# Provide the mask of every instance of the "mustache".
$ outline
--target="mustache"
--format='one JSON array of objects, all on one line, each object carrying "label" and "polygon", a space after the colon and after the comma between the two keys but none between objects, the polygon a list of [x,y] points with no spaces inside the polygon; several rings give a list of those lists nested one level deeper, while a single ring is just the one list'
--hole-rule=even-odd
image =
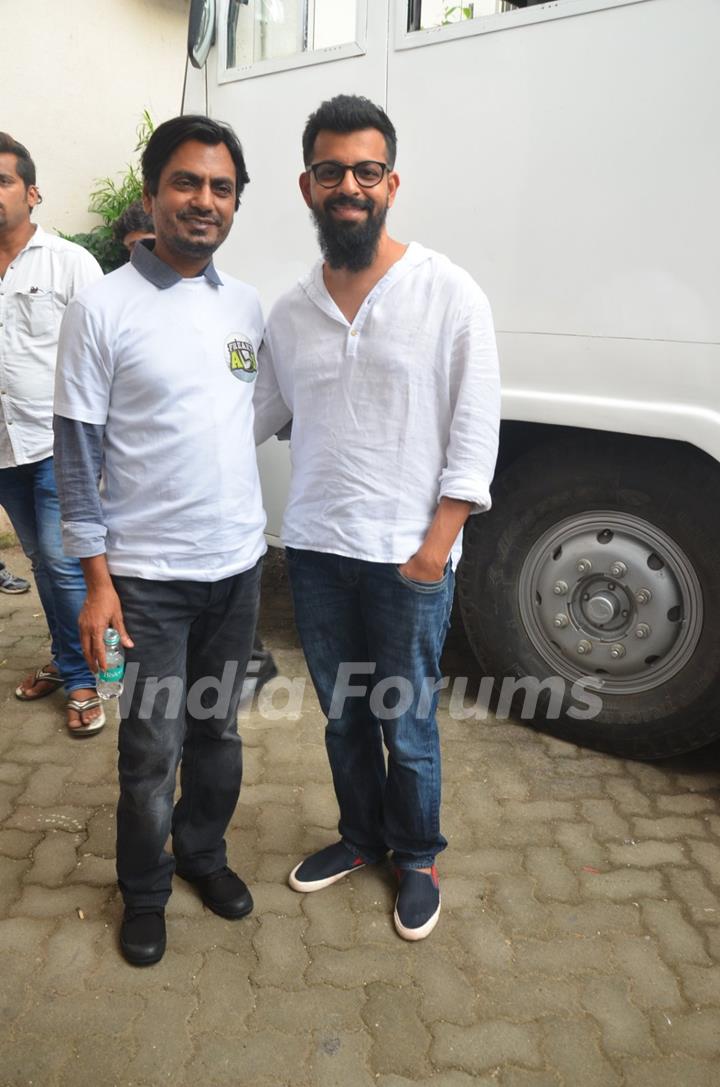
[{"label": "mustache", "polygon": [[372,212],[374,208],[372,200],[351,197],[343,194],[329,198],[325,203],[325,210],[342,207],[350,207],[361,210]]}]

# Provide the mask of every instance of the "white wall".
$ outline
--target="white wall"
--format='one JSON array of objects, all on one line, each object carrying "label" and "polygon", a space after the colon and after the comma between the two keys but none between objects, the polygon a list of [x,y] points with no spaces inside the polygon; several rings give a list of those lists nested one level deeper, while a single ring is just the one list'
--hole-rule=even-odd
[{"label": "white wall", "polygon": [[31,0],[0,0],[0,70],[2,82],[1,127],[27,146],[37,165],[39,187],[45,201],[33,217],[46,228],[74,232],[88,229],[99,221],[88,213],[89,194],[96,178],[108,175],[115,177],[133,156],[135,129],[146,106],[157,123],[180,112],[189,0]]}]

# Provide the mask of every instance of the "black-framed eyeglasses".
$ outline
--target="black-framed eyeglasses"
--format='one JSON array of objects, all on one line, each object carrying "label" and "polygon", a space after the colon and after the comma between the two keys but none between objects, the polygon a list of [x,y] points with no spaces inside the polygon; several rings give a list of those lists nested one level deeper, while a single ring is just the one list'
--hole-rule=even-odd
[{"label": "black-framed eyeglasses", "polygon": [[326,188],[334,188],[342,182],[347,171],[351,171],[358,185],[364,188],[370,188],[379,184],[390,167],[385,163],[369,160],[348,165],[332,160],[312,164],[308,169],[320,186]]}]

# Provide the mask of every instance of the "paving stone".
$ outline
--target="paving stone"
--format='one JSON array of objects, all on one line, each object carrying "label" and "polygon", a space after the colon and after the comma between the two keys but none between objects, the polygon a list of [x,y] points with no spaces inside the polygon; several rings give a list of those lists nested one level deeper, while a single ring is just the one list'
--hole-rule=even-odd
[{"label": "paving stone", "polygon": [[595,840],[593,827],[584,823],[559,824],[555,830],[555,836],[559,845],[564,851],[569,862],[576,872],[586,865],[598,867],[604,866],[607,861],[607,855],[606,848]]},{"label": "paving stone", "polygon": [[6,827],[32,831],[39,830],[44,832],[54,829],[75,833],[84,832],[92,810],[66,805],[54,805],[50,807],[20,806],[4,821]]},{"label": "paving stone", "polygon": [[623,1087],[717,1087],[717,1063],[713,1061],[702,1061],[690,1058],[684,1055],[671,1055],[641,1063],[632,1061],[622,1062]]},{"label": "paving stone", "polygon": [[257,821],[258,836],[257,847],[261,853],[274,852],[283,854],[294,853],[302,853],[307,837],[303,827],[287,816],[289,811],[283,806],[268,805],[260,810]]},{"label": "paving stone", "polygon": [[542,1063],[539,1046],[540,1030],[535,1024],[519,1024],[507,1021],[489,1021],[468,1027],[439,1023],[432,1027],[434,1039],[430,1055],[435,1064],[459,1068],[469,1072],[483,1072],[508,1062],[538,1068]]},{"label": "paving stone", "polygon": [[[101,783],[81,784],[74,780],[66,780],[63,789],[62,797],[64,802],[69,802],[73,801],[80,804],[84,807],[96,807],[101,805],[116,806],[119,793],[119,787],[115,780],[111,782]],[[71,774],[74,768],[70,768]]]},{"label": "paving stone", "polygon": [[[31,805],[48,806],[60,801],[65,781],[71,771],[71,765],[53,765],[42,766],[33,773],[24,792],[18,797],[18,803],[25,805]],[[73,797],[73,802],[77,804],[77,797]]]},{"label": "paving stone", "polygon": [[602,1052],[599,1045],[599,1030],[588,1020],[566,1020],[550,1022],[543,1029],[542,1050],[547,1060],[566,1084],[582,1083],[582,1087],[624,1087],[623,1081]]},{"label": "paving stone", "polygon": [[0,782],[11,785],[20,785],[24,784],[32,770],[29,766],[10,762],[0,763]]},{"label": "paving stone", "polygon": [[615,805],[610,800],[601,800],[589,799],[581,803],[583,817],[592,825],[599,840],[603,841],[615,838],[624,839],[630,837],[630,829],[629,822],[619,814]]},{"label": "paving stone", "polygon": [[664,1012],[652,1012],[654,1033],[660,1049],[667,1054],[682,1052],[695,1057],[711,1059],[720,1057],[720,1009],[702,1008],[683,1014],[668,1015]]},{"label": "paving stone", "polygon": [[572,905],[560,904],[550,904],[547,911],[548,932],[573,933],[586,936],[598,936],[609,932],[622,931],[628,933],[638,933],[642,930],[639,909],[635,904],[619,904],[614,902],[597,900]]},{"label": "paving stone", "polygon": [[506,873],[518,873],[522,870],[523,857],[519,851],[507,849],[474,847],[470,854],[457,850],[449,850],[440,856],[438,863],[442,879],[452,875],[461,875],[470,878],[479,878],[488,875]]},{"label": "paving stone", "polygon": [[608,794],[617,804],[624,815],[644,815],[650,812],[651,806],[649,799],[635,784],[625,778],[617,777],[605,779],[605,787]]},{"label": "paving stone", "polygon": [[[137,1048],[134,1057],[128,1061],[124,1075],[133,1080],[154,1084],[167,1083],[171,1085],[175,1083],[193,1052],[188,1026],[188,1022],[197,1005],[196,995],[180,994],[163,990],[158,992],[148,992],[145,997],[144,1013],[133,1028],[132,1036]],[[234,993],[231,989],[224,1007],[224,1030],[234,1018],[236,1011],[233,1001]]]},{"label": "paving stone", "polygon": [[72,998],[47,1000],[42,993],[33,1001],[18,1023],[17,1028],[32,1034],[62,1034],[74,1039],[86,1036],[106,1037],[110,1034],[123,1032],[142,1014],[144,1005],[132,994],[114,993],[110,1002],[106,993],[94,991],[72,993]]},{"label": "paving stone", "polygon": [[408,953],[398,940],[399,947],[383,947],[351,948],[346,950],[318,946],[312,950],[312,961],[306,972],[306,980],[309,985],[324,984],[333,985],[343,988],[353,988],[381,981],[394,986],[401,986],[409,983],[408,968]]},{"label": "paving stone", "polygon": [[319,944],[337,948],[347,948],[352,946],[355,938],[356,914],[350,907],[346,896],[341,893],[331,895],[310,893],[295,895],[309,923],[303,939],[309,948]]},{"label": "paving stone", "polygon": [[423,1022],[430,1023],[440,1020],[461,1025],[471,1025],[476,1017],[477,991],[475,985],[471,984],[466,974],[451,961],[446,953],[427,945],[417,949],[419,954],[413,955],[409,963],[409,970],[420,993],[420,1005]]},{"label": "paving stone", "polygon": [[654,800],[658,810],[671,812],[681,815],[690,815],[713,811],[716,806],[716,802],[712,797],[688,794],[669,795],[655,794]]},{"label": "paving stone", "polygon": [[580,873],[583,894],[589,897],[607,898],[613,901],[624,901],[644,898],[661,897],[666,893],[661,874],[655,871],[621,869],[604,873]]},{"label": "paving stone", "polygon": [[[136,1044],[131,1037],[112,1034],[107,1028],[102,1035],[102,1042],[98,1045],[98,1037],[92,1032],[85,1033],[79,1025],[71,1042],[72,1054],[61,1070],[59,1080],[59,1087],[96,1087],[100,1084],[108,1087],[123,1084],[130,1084],[135,1087],[138,1081],[128,1077],[127,1068],[136,1050]],[[108,1022],[112,1023],[112,1009],[108,1006],[106,1014]],[[162,1083],[162,1079],[156,1079],[153,1087]]]},{"label": "paving stone", "polygon": [[514,1068],[505,1068],[503,1072],[502,1087],[560,1087],[561,1082],[558,1075],[544,1071],[530,1071]]},{"label": "paving stone", "polygon": [[524,801],[511,801],[504,803],[503,807],[506,819],[516,822],[522,822],[534,824],[557,820],[565,821],[573,819],[575,815],[574,805],[568,802],[540,800]]},{"label": "paving stone", "polygon": [[112,888],[116,882],[116,869],[114,859],[87,855],[81,855],[74,868],[68,875],[66,880],[68,884],[81,883],[99,887]]},{"label": "paving stone", "polygon": [[[487,1019],[504,1019],[530,1022],[551,1017],[574,1014],[579,1006],[582,982],[578,977],[562,977],[531,973],[517,968],[507,973],[493,977],[477,978],[478,996],[474,1006],[477,1010],[477,1018],[481,1021]],[[457,1017],[449,1021],[458,1021]]]},{"label": "paving stone", "polygon": [[42,839],[42,833],[38,831],[33,832],[16,829],[0,829],[0,855],[17,859],[23,859],[29,856],[37,843]]},{"label": "paving stone", "polygon": [[191,1026],[193,1034],[221,1029],[223,1033],[233,1037],[245,1036],[245,1021],[254,1008],[253,994],[248,977],[248,964],[242,955],[232,953],[219,947],[206,953],[202,967],[197,975],[195,989],[197,996],[196,1006],[192,1010]]},{"label": "paving stone", "polygon": [[428,1074],[431,1070],[427,1057],[431,1041],[429,1031],[418,1014],[419,994],[414,990],[407,990],[404,994],[396,988],[380,983],[372,983],[366,987],[367,1001],[362,1015],[373,1038],[373,1044],[370,1063],[374,1073],[394,1073],[404,1075]]},{"label": "paving stone", "polygon": [[34,981],[36,987],[50,993],[64,995],[83,990],[89,977],[99,965],[101,952],[97,945],[105,930],[105,921],[81,921],[77,916],[59,923],[47,941],[44,964],[36,973]]},{"label": "paving stone", "polygon": [[256,913],[262,915],[269,913],[274,913],[283,916],[300,916],[302,912],[302,901],[305,896],[291,889],[285,882],[279,883],[275,882],[271,883],[254,881],[251,888]]},{"label": "paving stone", "polygon": [[69,874],[73,872],[77,864],[77,848],[82,840],[82,835],[55,830],[50,830],[35,848],[32,859],[32,865],[25,877],[25,883],[38,883],[50,887],[58,887],[64,884]]},{"label": "paving stone", "polygon": [[631,867],[654,868],[663,865],[687,865],[688,861],[683,846],[679,844],[659,841],[637,841],[632,844],[619,844],[609,843],[607,847],[612,866],[626,865]]},{"label": "paving stone", "polygon": [[638,840],[647,839],[658,839],[674,841],[678,839],[690,836],[704,838],[706,834],[706,827],[701,819],[690,818],[677,815],[658,818],[639,817],[632,820],[633,836]]},{"label": "paving stone", "polygon": [[338,820],[338,809],[337,802],[331,783],[321,784],[309,782],[302,788],[300,799],[300,808],[304,824],[326,827],[336,831]]},{"label": "paving stone", "polygon": [[32,865],[29,859],[18,859],[1,856],[0,861],[0,912],[7,913],[15,902],[19,900],[22,894],[22,880],[24,875]]},{"label": "paving stone", "polygon": [[303,976],[310,962],[310,957],[302,942],[302,937],[305,924],[304,918],[284,917],[268,914],[260,919],[260,926],[253,939],[253,944],[258,957],[258,965],[252,972],[252,979],[256,984],[279,986],[293,990],[304,988]]},{"label": "paving stone", "polygon": [[611,961],[609,941],[603,937],[589,938],[577,935],[563,938],[536,940],[516,940],[515,945],[515,953],[517,968],[519,970],[562,977],[568,975],[612,972],[614,967]]},{"label": "paving stone", "polygon": [[370,1037],[360,1032],[338,1032],[327,1030],[314,1032],[309,1081],[314,1087],[376,1087],[378,1080],[368,1067],[370,1047]]},{"label": "paving stone", "polygon": [[640,1057],[654,1057],[657,1053],[647,1017],[631,1003],[627,982],[618,977],[590,979],[586,984],[581,1003],[583,1008],[600,1024],[605,1050],[616,1055],[632,1055]]},{"label": "paving stone", "polygon": [[709,965],[710,961],[702,938],[683,917],[679,906],[676,902],[662,901],[646,901],[642,908],[643,917],[648,928],[658,938],[665,960],[671,964],[694,963],[700,965]]},{"label": "paving stone", "polygon": [[579,883],[574,873],[568,866],[563,852],[558,847],[544,847],[540,846],[527,848],[525,862],[528,873],[536,882],[536,894],[542,899],[548,898],[574,901],[578,898]]},{"label": "paving stone", "polygon": [[312,1040],[269,1030],[245,1034],[239,1038],[222,1036],[218,1034],[199,1034],[194,1037],[195,1055],[186,1066],[183,1087],[196,1087],[201,1083],[218,1087],[304,1087],[308,1082],[307,1071]]},{"label": "paving stone", "polygon": [[108,897],[106,889],[77,884],[71,887],[49,888],[41,886],[27,886],[20,897],[15,901],[9,911],[11,916],[24,917],[44,917],[67,918],[77,914],[78,909],[82,910],[86,918],[93,919],[98,917]]},{"label": "paving stone", "polygon": [[720,924],[720,895],[709,888],[706,882],[705,874],[698,871],[692,871],[676,869],[669,869],[666,873],[666,877],[672,888],[676,897],[686,904],[694,923],[709,924]]},{"label": "paving stone", "polygon": [[529,877],[522,875],[499,875],[490,878],[488,898],[493,905],[503,916],[506,927],[514,933],[533,935],[546,928],[546,906],[535,898],[533,881]]},{"label": "paving stone", "polygon": [[498,1081],[496,1076],[478,1076],[454,1070],[443,1070],[442,1072],[420,1079],[394,1075],[380,1075],[375,1078],[376,1087],[497,1087]]},{"label": "paving stone", "polygon": [[720,887],[720,845],[709,842],[691,841],[689,845],[690,850],[694,859],[704,870],[710,882]]},{"label": "paving stone", "polygon": [[680,975],[685,993],[690,1001],[697,1005],[708,1004],[715,1004],[720,1006],[720,965],[708,967],[692,966],[680,967]]},{"label": "paving stone", "polygon": [[656,941],[647,936],[639,937],[618,935],[612,938],[615,950],[615,960],[619,970],[630,979],[632,1001],[642,1009],[662,1008],[671,1009],[684,1008],[684,1002],[676,980],[668,966],[661,958]]},{"label": "paving stone", "polygon": [[2,1071],[3,1083],[8,1087],[63,1087],[73,1082],[68,1078],[64,1083],[59,1078],[59,1069],[72,1057],[72,1049],[69,1039],[65,1036],[48,1036],[47,1032],[42,1032],[38,1035],[22,1033],[11,1040],[0,1040],[0,1067]]},{"label": "paving stone", "polygon": [[460,910],[445,923],[465,952],[468,969],[472,969],[480,974],[488,973],[492,975],[500,974],[511,967],[514,961],[511,938],[501,926],[496,915],[486,909],[470,913]]},{"label": "paving stone", "polygon": [[252,1029],[271,1029],[283,1032],[306,1034],[315,1030],[333,1032],[355,1031],[363,1029],[362,1010],[365,1004],[365,988],[361,985],[356,988],[344,990],[333,986],[312,985],[300,991],[288,992],[278,987],[262,987],[254,994],[254,1010],[248,1024]]},{"label": "paving stone", "polygon": [[87,836],[84,846],[84,852],[103,857],[115,858],[116,829],[115,812],[115,807],[103,805],[94,811],[93,815],[87,820]]}]

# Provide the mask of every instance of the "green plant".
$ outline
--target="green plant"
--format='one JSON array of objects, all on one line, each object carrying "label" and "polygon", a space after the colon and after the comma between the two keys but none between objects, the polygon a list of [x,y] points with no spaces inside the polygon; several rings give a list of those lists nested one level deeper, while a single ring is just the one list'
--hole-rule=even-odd
[{"label": "green plant", "polygon": [[[443,12],[442,25],[447,25],[453,22],[459,21],[467,19],[472,19],[474,16],[473,4],[468,5],[457,5],[445,6]],[[458,14],[457,18],[453,18],[457,12]]]},{"label": "green plant", "polygon": [[[123,175],[117,181],[109,177],[98,178],[90,197],[89,211],[99,216],[103,222],[88,232],[68,235],[58,232],[63,237],[83,246],[93,255],[106,273],[115,269],[127,261],[127,251],[113,236],[112,225],[128,206],[142,197],[142,177],[137,165],[129,162]],[[148,111],[144,110],[141,120],[136,130],[137,142],[134,149],[136,153],[144,149],[154,129],[154,123]]]}]

